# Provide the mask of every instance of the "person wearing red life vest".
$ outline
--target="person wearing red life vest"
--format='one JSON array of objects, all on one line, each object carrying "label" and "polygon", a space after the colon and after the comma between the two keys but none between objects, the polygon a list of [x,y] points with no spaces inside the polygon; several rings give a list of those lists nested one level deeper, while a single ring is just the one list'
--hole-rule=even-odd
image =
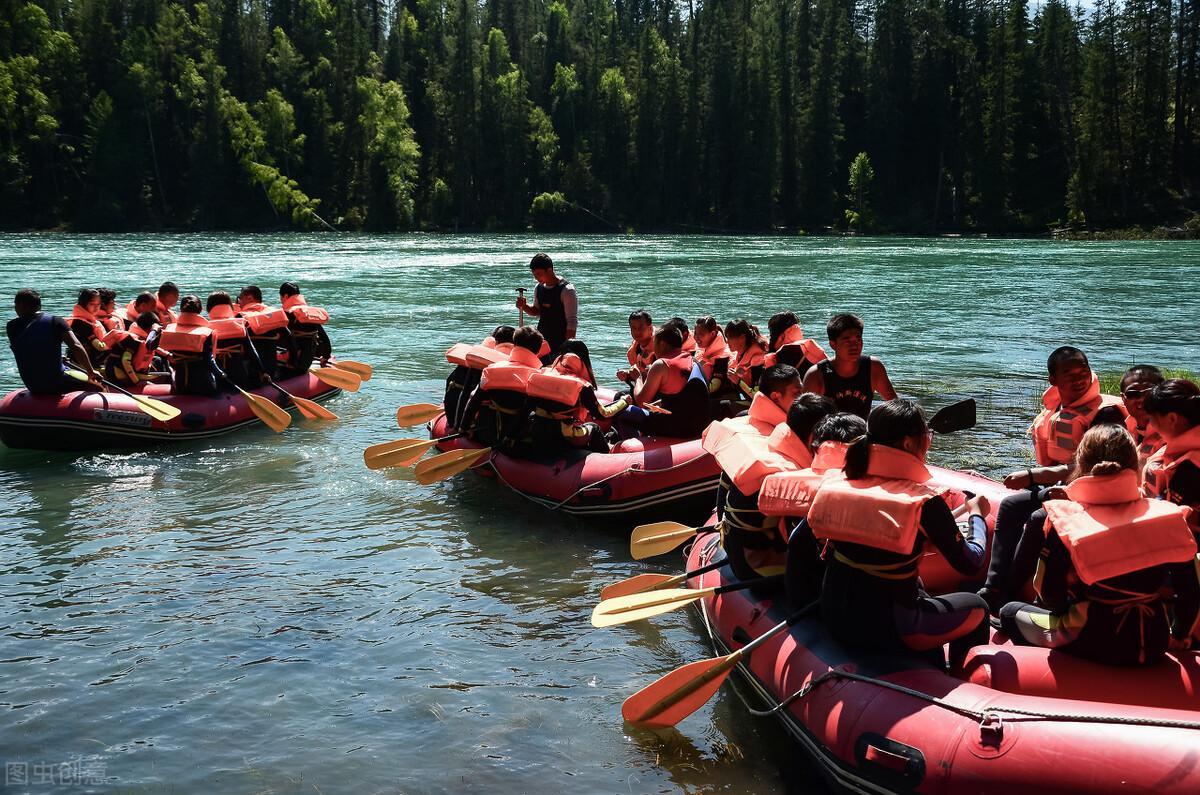
[{"label": "person wearing red life vest", "polygon": [[201,315],[202,305],[198,296],[187,295],[180,302],[180,311],[176,320],[163,329],[159,339],[159,348],[168,354],[172,372],[172,389],[175,394],[198,395],[212,397],[218,393],[218,384],[229,384],[229,379],[216,363],[213,355],[215,344],[213,332],[208,321]]},{"label": "person wearing red life vest", "polygon": [[1122,665],[1153,664],[1169,649],[1187,649],[1200,609],[1200,582],[1197,578],[1196,541],[1186,519],[1188,509],[1170,502],[1143,497],[1139,489],[1138,458],[1133,438],[1122,425],[1102,424],[1088,430],[1078,446],[1068,485],[1055,491],[1031,519],[1018,551],[1014,574],[1019,577],[1033,576],[1039,603],[1011,602],[1000,609],[1001,626],[1015,643],[1059,649],[1099,662]]},{"label": "person wearing red life vest", "polygon": [[[690,355],[681,351],[682,337],[676,325],[665,325],[654,334],[655,358],[646,371],[632,383],[630,396],[633,404],[619,416],[620,434],[623,438],[639,435],[685,439],[696,438],[710,422],[707,388],[703,376]],[[653,402],[669,413],[653,413],[645,407]]]},{"label": "person wearing red life vest", "polygon": [[1045,498],[1044,488],[1060,482],[1067,476],[1075,450],[1087,429],[1097,424],[1112,423],[1125,426],[1126,414],[1120,398],[1100,394],[1099,378],[1092,370],[1086,354],[1073,346],[1061,346],[1050,354],[1047,361],[1049,387],[1042,396],[1043,408],[1031,427],[1037,466],[1009,474],[1003,479],[1006,487],[1019,491],[1002,499],[993,531],[991,558],[985,585],[979,592],[994,615],[1004,603],[1015,599],[1023,583],[1008,575],[1025,525]]},{"label": "person wearing red life vest", "polygon": [[[446,356],[448,363],[455,365],[446,380],[443,403],[450,429],[456,429],[460,426],[461,414],[471,394],[478,385],[482,371],[482,367],[475,367],[466,359],[473,346],[460,342],[447,351]],[[516,330],[512,325],[499,325],[480,345],[494,348],[499,345],[507,345],[510,352],[512,340]]]},{"label": "person wearing red life vest", "polygon": [[245,389],[253,389],[271,381],[271,377],[267,374],[251,338],[249,322],[246,318],[237,315],[231,296],[226,291],[214,291],[206,299],[206,309],[214,340],[214,357],[218,365],[235,384]]},{"label": "person wearing red life vest", "polygon": [[710,394],[720,391],[723,380],[726,376],[730,355],[728,347],[721,329],[715,318],[711,316],[703,316],[696,320],[692,335],[696,342],[695,359],[709,385]]},{"label": "person wearing red life vest", "polygon": [[676,316],[669,319],[665,325],[670,325],[676,327],[679,331],[683,341],[681,345],[681,351],[691,356],[695,357],[697,348],[697,343],[691,334],[689,326],[684,318]]},{"label": "person wearing red life vest", "polygon": [[616,377],[619,381],[631,384],[640,376],[644,375],[655,358],[654,349],[654,336],[657,330],[649,312],[645,310],[638,310],[630,313],[628,321],[632,342],[626,353],[629,368],[617,370]]},{"label": "person wearing red life vest", "polygon": [[541,362],[538,354],[544,342],[539,332],[528,325],[516,331],[511,352],[483,369],[479,385],[472,393],[464,410],[461,428],[468,430],[471,437],[484,445],[517,451],[528,444],[528,383],[531,375],[541,370]]},{"label": "person wearing red life vest", "polygon": [[774,314],[768,322],[769,340],[769,351],[764,358],[764,365],[768,367],[778,363],[788,364],[798,369],[803,376],[814,365],[827,358],[827,354],[817,341],[805,338],[798,320],[793,312],[787,311]]},{"label": "person wearing red life vest", "polygon": [[734,416],[746,407],[746,402],[752,399],[760,377],[765,369],[765,360],[768,344],[759,332],[758,328],[744,319],[740,318],[725,324],[724,336],[730,355],[725,377],[715,391],[710,383],[710,393],[715,401],[724,401],[714,407],[714,414],[723,417]]},{"label": "person wearing red life vest", "polygon": [[294,339],[289,328],[290,316],[282,309],[274,308],[264,304],[261,289],[255,284],[244,286],[239,293],[236,311],[237,316],[246,320],[251,341],[264,373],[273,380],[277,377],[280,353],[289,359],[295,358],[297,352]]},{"label": "person wearing red life vest", "polygon": [[329,313],[322,308],[309,305],[295,282],[284,282],[279,290],[282,306],[289,318],[289,329],[294,339],[294,347],[288,354],[286,363],[282,367],[282,376],[301,374],[309,370],[314,360],[319,359],[321,366],[325,366],[332,354],[330,340],[324,328],[329,319]]},{"label": "person wearing red life vest", "polygon": [[112,332],[113,339],[109,347],[105,367],[107,377],[111,380],[133,385],[145,382],[159,380],[152,372],[161,329],[158,325],[158,317],[155,312],[147,311],[138,317],[134,325],[128,330],[123,329]]},{"label": "person wearing red life vest", "polygon": [[122,309],[115,313],[120,319],[124,325],[125,330],[129,330],[136,322],[139,316],[146,312],[153,312],[158,319],[157,304],[157,299],[154,293],[147,291],[142,291],[134,299]]},{"label": "person wearing red life vest", "polygon": [[856,315],[845,313],[833,316],[827,324],[827,338],[834,352],[833,358],[820,360],[804,374],[805,390],[830,396],[838,406],[839,410],[854,413],[867,419],[876,392],[886,401],[897,397],[883,362],[876,356],[863,356],[863,320]]},{"label": "person wearing red life vest", "polygon": [[565,342],[560,348],[561,353],[551,364],[529,378],[527,393],[533,413],[530,431],[530,450],[537,455],[553,454],[570,448],[585,448],[593,452],[609,452],[609,447],[602,428],[596,421],[614,416],[626,407],[628,398],[622,398],[608,406],[600,405],[595,394],[596,383],[587,346],[581,340],[573,339]]},{"label": "person wearing red life vest", "polygon": [[908,400],[891,400],[874,407],[868,419],[868,433],[848,446],[844,469],[828,472],[814,496],[807,519],[815,538],[829,542],[820,600],[822,620],[835,638],[855,647],[886,649],[908,648],[943,660],[942,646],[949,642],[951,666],[959,665],[970,647],[987,640],[987,604],[974,593],[955,593],[933,598],[922,589],[917,568],[928,540],[957,572],[973,577],[985,561],[987,499],[976,495],[968,500],[969,520],[963,533],[924,463],[932,436],[920,407]]},{"label": "person wearing red life vest", "polygon": [[97,292],[100,299],[100,305],[95,315],[107,331],[111,331],[119,329],[124,329],[124,325],[119,315],[119,311],[116,305],[116,291],[110,288],[97,288]]},{"label": "person wearing red life vest", "polygon": [[1200,512],[1200,387],[1188,379],[1171,379],[1155,387],[1145,400],[1151,427],[1164,438],[1165,445],[1152,456],[1144,468],[1144,490],[1147,496],[1162,498]]},{"label": "person wearing red life vest", "polygon": [[155,310],[159,317],[159,323],[165,327],[176,320],[176,316],[172,309],[179,300],[180,292],[175,282],[167,281],[160,286],[157,292]]},{"label": "person wearing red life vest", "polygon": [[1155,428],[1150,425],[1148,413],[1145,409],[1145,400],[1155,386],[1164,382],[1164,376],[1159,368],[1149,365],[1136,365],[1126,370],[1120,383],[1122,404],[1127,414],[1125,424],[1138,447],[1139,459],[1143,468],[1151,456],[1164,445],[1165,441]]},{"label": "person wearing red life vest", "polygon": [[108,344],[106,340],[109,331],[96,316],[100,306],[100,299],[97,289],[85,288],[79,291],[77,304],[72,307],[70,326],[72,332],[88,351],[94,367],[101,367],[107,355]]}]

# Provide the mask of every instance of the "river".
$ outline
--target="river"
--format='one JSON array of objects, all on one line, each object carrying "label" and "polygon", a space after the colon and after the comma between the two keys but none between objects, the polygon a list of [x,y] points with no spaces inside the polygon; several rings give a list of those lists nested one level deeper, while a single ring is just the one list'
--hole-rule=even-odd
[{"label": "river", "polygon": [[[584,522],[550,513],[471,475],[420,488],[407,472],[365,470],[360,453],[368,444],[403,437],[392,417],[397,405],[439,399],[447,368],[441,354],[455,341],[477,341],[499,322],[515,323],[514,287],[533,286],[525,263],[544,249],[579,289],[584,337],[603,381],[623,362],[628,311],[764,320],[776,310],[794,309],[808,334],[820,340],[829,314],[854,310],[866,319],[866,351],[882,356],[900,392],[933,407],[967,395],[980,400],[980,425],[936,447],[935,461],[997,475],[1028,460],[1025,431],[1037,405],[1046,354],[1063,342],[1084,347],[1098,370],[1119,371],[1132,361],[1195,369],[1200,365],[1200,245],[1180,242],[1093,243],[885,238],[230,235],[84,236],[0,235],[0,290],[7,302],[19,286],[40,288],[48,311],[66,315],[81,286],[112,286],[122,302],[168,278],[197,294],[258,282],[271,297],[282,280],[298,280],[310,302],[329,308],[335,351],[375,365],[376,376],[362,390],[327,403],[342,418],[335,424],[296,423],[282,436],[265,430],[145,452],[72,454],[0,450],[0,757],[10,789],[177,792],[772,792],[813,788],[775,722],[749,717],[728,687],[675,731],[656,733],[623,726],[621,700],[676,665],[711,655],[687,611],[628,627],[594,630],[587,619],[602,585],[646,570],[679,571],[679,558],[633,564],[627,554],[628,523]],[[0,356],[0,389],[20,386],[10,354]]]}]

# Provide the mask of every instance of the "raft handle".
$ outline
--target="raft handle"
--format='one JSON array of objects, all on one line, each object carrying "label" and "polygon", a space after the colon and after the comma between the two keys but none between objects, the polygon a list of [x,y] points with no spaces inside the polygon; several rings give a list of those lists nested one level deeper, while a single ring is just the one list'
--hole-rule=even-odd
[{"label": "raft handle", "polygon": [[1002,745],[1004,728],[1003,719],[1000,715],[994,712],[985,712],[982,716],[979,726],[980,734],[980,745],[991,748],[998,748]]}]

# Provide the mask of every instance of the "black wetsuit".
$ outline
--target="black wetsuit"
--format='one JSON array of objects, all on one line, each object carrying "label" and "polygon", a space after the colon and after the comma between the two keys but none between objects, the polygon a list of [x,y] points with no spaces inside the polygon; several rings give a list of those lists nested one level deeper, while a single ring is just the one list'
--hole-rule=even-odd
[{"label": "black wetsuit", "polygon": [[302,323],[289,313],[289,330],[294,340],[294,352],[290,355],[288,364],[283,375],[288,376],[301,374],[308,370],[315,359],[329,357],[331,353],[331,344],[323,325]]},{"label": "black wetsuit", "polygon": [[82,383],[66,375],[62,359],[62,340],[70,326],[63,318],[39,312],[31,319],[15,318],[6,323],[6,331],[14,356],[19,374],[28,391],[34,394],[60,394],[85,388]]},{"label": "black wetsuit", "polygon": [[210,334],[205,341],[203,351],[198,354],[175,354],[171,364],[172,370],[172,390],[174,394],[184,395],[215,396],[218,392],[218,382],[227,384],[228,378],[216,362],[213,354],[214,340]]},{"label": "black wetsuit", "polygon": [[555,356],[558,350],[565,341],[568,328],[565,308],[562,299],[563,290],[571,284],[565,280],[561,280],[552,288],[538,283],[534,292],[534,300],[539,312],[537,329],[549,347],[551,357]]},{"label": "black wetsuit", "polygon": [[[530,428],[530,453],[536,455],[548,455],[568,449],[586,448],[595,452],[608,452],[608,447],[600,427],[590,422],[576,423],[576,407],[542,398],[531,398],[533,412]],[[578,403],[593,417],[603,416],[593,387],[585,386],[580,393]]]},{"label": "black wetsuit", "polygon": [[661,407],[670,411],[670,415],[655,413],[650,414],[640,426],[639,430],[642,435],[687,439],[698,438],[711,421],[710,407],[707,383],[698,364],[693,364],[688,378],[680,391],[671,395],[659,394]]},{"label": "black wetsuit", "polygon": [[248,330],[242,339],[230,338],[219,341],[214,350],[214,357],[221,368],[235,384],[245,389],[252,389],[263,385],[261,375],[267,371]]},{"label": "black wetsuit", "polygon": [[874,394],[872,383],[872,365],[873,357],[864,356],[860,358],[858,371],[852,377],[844,378],[837,374],[832,360],[823,360],[816,365],[823,378],[824,394],[834,401],[839,411],[853,413],[867,420],[871,407]]}]

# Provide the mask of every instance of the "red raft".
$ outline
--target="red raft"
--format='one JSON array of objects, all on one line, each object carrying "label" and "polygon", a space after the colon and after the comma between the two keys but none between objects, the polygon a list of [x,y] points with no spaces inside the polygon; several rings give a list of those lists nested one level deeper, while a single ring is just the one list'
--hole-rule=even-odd
[{"label": "red raft", "polygon": [[[162,443],[204,439],[261,424],[241,394],[223,394],[213,398],[171,395],[168,384],[147,384],[141,393],[181,409],[180,417],[164,423],[141,411],[133,399],[120,393],[73,392],[62,395],[33,395],[23,389],[11,392],[0,401],[0,441],[11,448],[75,451],[96,449],[148,447]],[[326,384],[309,372],[277,382],[283,389],[298,397],[324,402],[341,391]],[[290,409],[291,404],[269,385],[251,391]]]},{"label": "red raft", "polygon": [[[594,517],[630,517],[647,518],[659,515],[702,517],[711,506],[720,470],[712,456],[703,450],[699,440],[646,439],[624,444],[619,449],[625,452],[600,453],[568,449],[540,459],[517,458],[496,451],[473,470],[480,475],[493,478],[519,494],[545,507],[574,515]],[[483,446],[463,437],[438,443],[439,450],[478,449]],[[432,438],[447,436],[446,417],[437,417],[432,427]]]},{"label": "red raft", "polygon": [[[961,678],[953,677],[912,655],[850,649],[831,638],[817,618],[803,618],[750,653],[736,667],[753,694],[751,710],[774,715],[834,786],[856,792],[1015,793],[1200,792],[1200,659],[1195,652],[1181,653],[1145,670],[1107,667],[1050,650],[1008,645],[1000,638],[971,652]],[[698,604],[702,621],[719,654],[731,653],[790,617],[799,607],[739,590],[706,598]],[[940,482],[985,494],[997,501],[1005,491],[993,481],[931,468]],[[687,563],[691,571],[725,556],[715,536],[705,536],[691,547]],[[935,593],[958,577],[930,564],[928,557],[921,570],[927,588]],[[692,579],[689,586],[704,589],[734,582],[728,566]]]}]

